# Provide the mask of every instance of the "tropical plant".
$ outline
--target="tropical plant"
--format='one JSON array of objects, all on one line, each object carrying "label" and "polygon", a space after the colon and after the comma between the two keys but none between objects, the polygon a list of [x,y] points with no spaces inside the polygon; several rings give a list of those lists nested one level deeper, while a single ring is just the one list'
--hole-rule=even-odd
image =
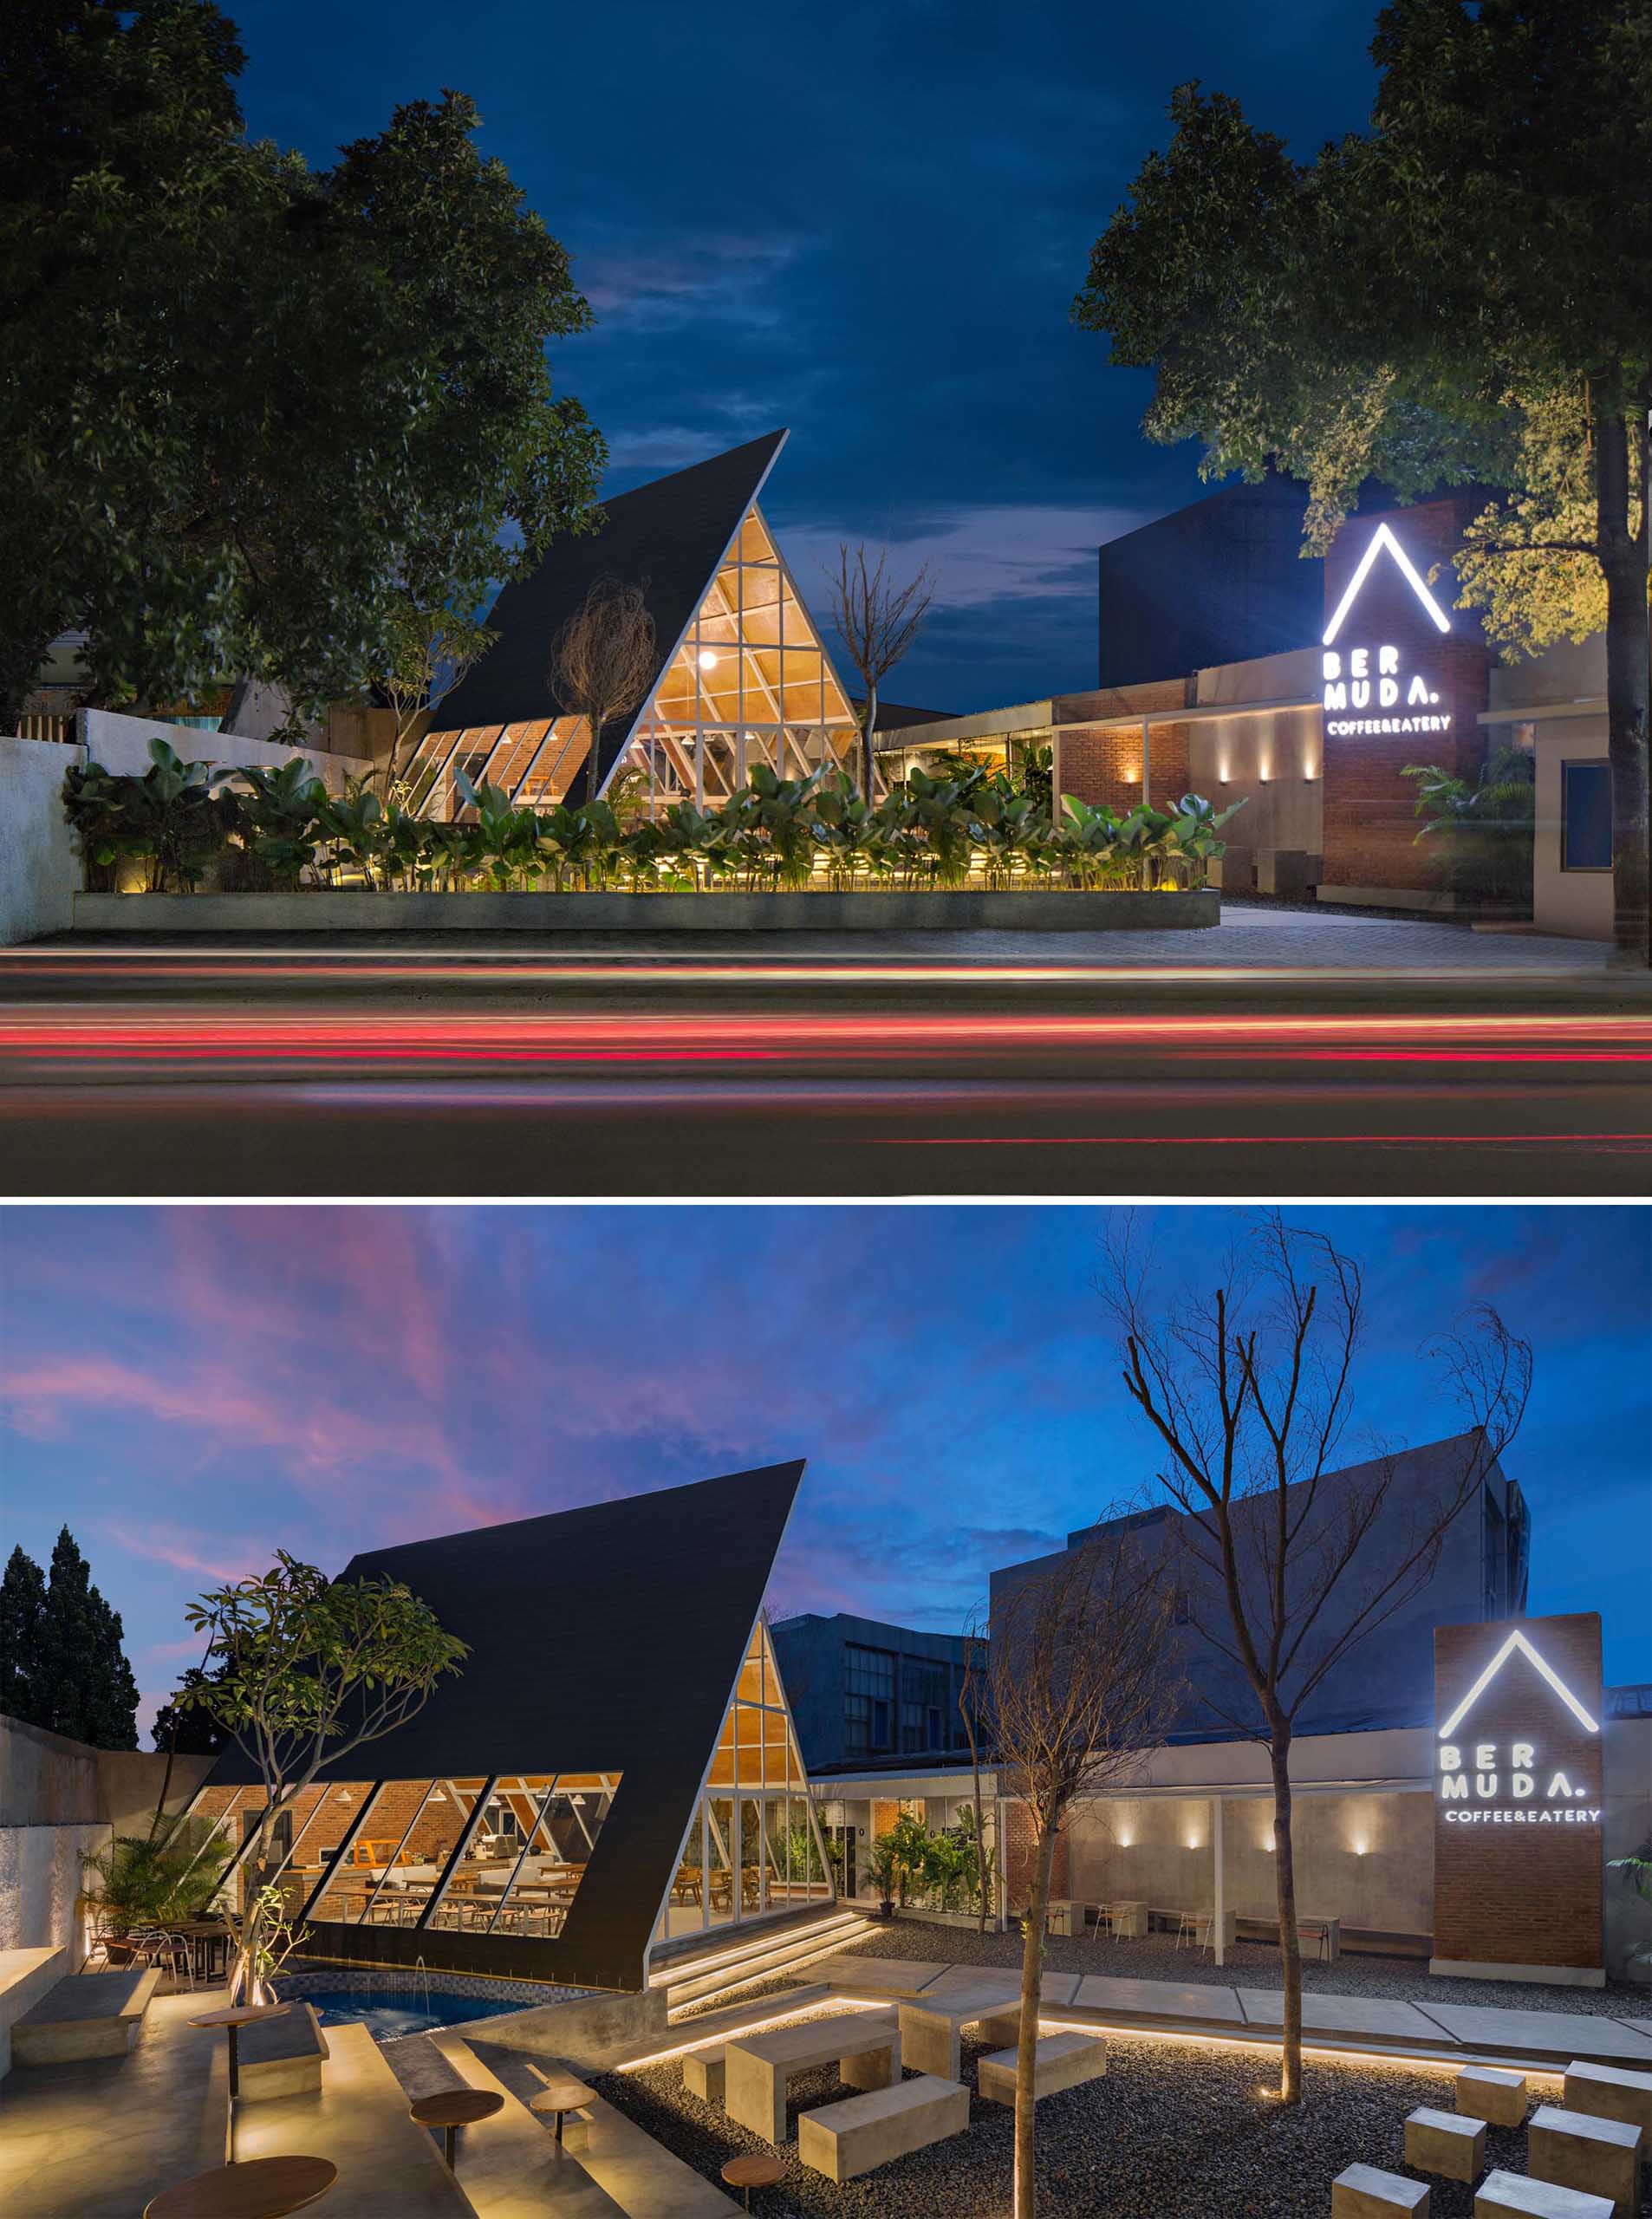
[{"label": "tropical plant", "polygon": [[523,887],[537,865],[538,822],[530,810],[515,808],[505,791],[485,782],[474,786],[463,771],[458,771],[454,781],[462,804],[473,812],[485,882],[498,892]]},{"label": "tropical plant", "polygon": [[294,756],[279,767],[245,766],[236,774],[245,789],[244,845],[267,867],[273,884],[279,889],[296,889],[315,855],[319,823],[328,798],[324,784],[304,757]]},{"label": "tropical plant", "polygon": [[878,1890],[881,1902],[887,1914],[892,1904],[901,1870],[899,1851],[891,1833],[886,1832],[874,1839],[868,1855],[866,1869],[868,1875]]},{"label": "tropical plant", "polygon": [[[1627,1882],[1643,1900],[1652,1905],[1652,1838],[1648,1838],[1635,1852],[1623,1858],[1608,1860],[1608,1870],[1623,1873]],[[1643,1965],[1652,1967],[1652,1946],[1644,1946],[1633,1952],[1629,1960],[1630,1966]]]},{"label": "tropical plant", "polygon": [[375,871],[379,869],[383,853],[385,810],[367,778],[352,778],[341,795],[326,795],[317,806],[316,821],[320,837],[330,849],[332,870],[341,875],[348,868],[358,871],[367,891],[379,889]]},{"label": "tropical plant", "polygon": [[83,1896],[107,1937],[119,1940],[143,1929],[170,1926],[202,1915],[217,1894],[231,1852],[231,1844],[201,1820],[160,1818],[148,1835],[116,1835],[105,1847],[83,1858],[83,1869],[98,1884]]},{"label": "tropical plant", "polygon": [[1444,848],[1443,873],[1447,888],[1462,903],[1530,913],[1532,897],[1532,862],[1535,823],[1535,791],[1532,758],[1511,746],[1492,749],[1473,781],[1436,765],[1406,765],[1402,775],[1417,782],[1416,815],[1425,820],[1416,843],[1435,841]]}]

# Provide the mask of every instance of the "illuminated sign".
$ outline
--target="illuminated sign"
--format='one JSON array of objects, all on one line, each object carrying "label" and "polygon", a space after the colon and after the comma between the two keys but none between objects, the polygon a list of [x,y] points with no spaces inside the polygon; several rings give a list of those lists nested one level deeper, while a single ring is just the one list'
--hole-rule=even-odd
[{"label": "illuminated sign", "polygon": [[1344,623],[1381,553],[1386,554],[1397,567],[1439,634],[1449,634],[1450,621],[1387,524],[1378,525],[1324,634],[1322,670],[1327,737],[1440,735],[1451,729],[1452,713],[1440,707],[1441,695],[1422,670],[1404,668],[1401,647],[1394,643],[1337,647]]},{"label": "illuminated sign", "polygon": [[1444,1823],[1459,1825],[1598,1825],[1603,1812],[1589,1800],[1597,1789],[1588,1781],[1572,1780],[1578,1766],[1564,1758],[1545,1764],[1538,1734],[1469,1742],[1458,1737],[1464,1721],[1514,1655],[1523,1655],[1587,1734],[1598,1736],[1598,1723],[1522,1632],[1512,1632],[1438,1731],[1437,1806]]}]

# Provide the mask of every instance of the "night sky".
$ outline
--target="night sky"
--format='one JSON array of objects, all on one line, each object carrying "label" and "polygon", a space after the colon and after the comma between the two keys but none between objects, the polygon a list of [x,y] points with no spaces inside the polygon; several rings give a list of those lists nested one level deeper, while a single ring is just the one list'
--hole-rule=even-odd
[{"label": "night sky", "polygon": [[1069,322],[1089,251],[1149,149],[1166,143],[1167,96],[1188,77],[1231,93],[1303,156],[1366,120],[1376,79],[1367,52],[1377,0],[1171,0],[1129,10],[1085,0],[837,0],[779,6],[740,0],[612,0],[578,7],[515,0],[226,0],[251,57],[242,90],[250,127],[328,164],[339,143],[382,127],[394,103],[455,87],[479,101],[484,135],[569,251],[599,323],[553,360],[559,385],[582,398],[609,441],[614,492],[784,424],[793,432],[764,500],[804,589],[824,614],[818,567],[842,539],[889,543],[903,569],[931,558],[940,579],[930,630],[886,689],[891,698],[951,711],[1002,705],[1096,683],[1096,545],[1199,495],[1196,448],[1151,448],[1137,433],[1149,381],[1108,366],[1106,342]]},{"label": "night sky", "polygon": [[[810,1465],[771,1593],[776,1604],[955,1630],[984,1599],[990,1570],[1050,1546],[1150,1480],[1150,1442],[1120,1387],[1095,1288],[1103,1213],[1086,1207],[680,1208],[16,1208],[0,1214],[0,1535],[43,1562],[67,1519],[124,1624],[147,1715],[196,1650],[181,1611],[202,1586],[266,1567],[278,1545],[336,1572],[354,1551],[670,1485],[801,1454]],[[1451,1409],[1429,1397],[1419,1345],[1472,1301],[1492,1300],[1536,1348],[1536,1386],[1525,1429],[1506,1461],[1532,1506],[1532,1611],[1601,1611],[1608,1681],[1652,1680],[1651,1243],[1644,1209],[1408,1207],[1301,1210],[1366,1264],[1371,1320],[1357,1419],[1400,1446],[1455,1430]],[[1199,1207],[1144,1213],[1163,1266],[1203,1286],[1233,1233],[1232,1213]]]}]

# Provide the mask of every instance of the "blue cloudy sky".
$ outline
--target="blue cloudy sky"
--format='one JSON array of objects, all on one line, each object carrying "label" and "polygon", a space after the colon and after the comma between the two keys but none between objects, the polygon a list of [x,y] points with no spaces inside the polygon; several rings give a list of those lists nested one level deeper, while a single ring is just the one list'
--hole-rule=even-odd
[{"label": "blue cloudy sky", "polygon": [[[355,1551],[804,1455],[809,1471],[772,1591],[778,1604],[956,1628],[984,1598],[991,1569],[1052,1545],[1152,1479],[1151,1444],[1123,1395],[1096,1292],[1104,1212],[1063,1207],[647,1207],[628,1208],[10,1208],[0,1215],[0,1539],[43,1560],[67,1519],[123,1620],[138,1680],[151,1704],[194,1654],[182,1606],[205,1585],[265,1566],[278,1545],[337,1571]],[[1455,1430],[1419,1348],[1470,1302],[1492,1301],[1536,1347],[1536,1386],[1525,1432],[1506,1461],[1532,1504],[1532,1611],[1601,1610],[1610,1681],[1652,1680],[1652,1241],[1644,1209],[1412,1207],[1301,1211],[1365,1262],[1371,1319],[1358,1419],[1399,1445]],[[1232,1213],[1193,1207],[1144,1214],[1167,1281],[1203,1287],[1232,1234]]]},{"label": "blue cloudy sky", "polygon": [[932,626],[891,689],[896,698],[963,711],[1096,682],[1096,545],[1199,494],[1194,449],[1151,449],[1137,436],[1147,380],[1107,366],[1105,342],[1069,322],[1089,251],[1149,149],[1164,143],[1168,94],[1190,76],[1232,94],[1302,155],[1365,120],[1375,81],[1367,51],[1376,0],[1172,0],[1134,9],[1080,0],[607,0],[579,7],[524,0],[225,0],[250,53],[242,93],[250,127],[327,164],[338,144],[380,127],[395,102],[456,87],[479,101],[485,138],[569,251],[599,324],[558,355],[558,380],[583,400],[610,441],[613,492],[784,424],[793,431],[766,501],[808,594],[840,539],[888,542],[905,565],[930,559],[940,582]]}]

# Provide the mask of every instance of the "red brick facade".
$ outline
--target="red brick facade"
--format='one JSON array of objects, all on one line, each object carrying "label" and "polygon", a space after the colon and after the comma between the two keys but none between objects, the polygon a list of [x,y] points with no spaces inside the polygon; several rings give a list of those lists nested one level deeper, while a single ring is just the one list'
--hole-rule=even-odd
[{"label": "red brick facade", "polygon": [[[1434,1958],[1438,1962],[1590,1969],[1602,1966],[1602,1825],[1584,1814],[1603,1808],[1602,1735],[1587,1730],[1524,1654],[1511,1655],[1450,1736],[1435,1746]],[[1598,1614],[1583,1613],[1523,1621],[1519,1630],[1600,1726],[1601,1632]],[[1436,1721],[1443,1728],[1515,1629],[1505,1621],[1438,1629],[1435,1635]],[[1516,1741],[1533,1746],[1532,1793],[1523,1800],[1512,1797],[1511,1753]],[[1441,1793],[1441,1754],[1455,1747],[1467,1774],[1467,1798],[1450,1801]],[[1494,1796],[1478,1798],[1479,1755],[1493,1754]],[[1558,1773],[1564,1775],[1571,1799],[1550,1795]],[[1516,1823],[1486,1815],[1497,1809],[1522,1814]]]},{"label": "red brick facade", "polygon": [[[1176,680],[1059,697],[1053,708],[1060,740],[1062,791],[1092,805],[1105,804],[1122,813],[1138,805],[1142,797],[1142,750],[1140,727],[1084,728],[1093,719],[1181,708],[1187,705],[1186,681]],[[1151,728],[1148,762],[1149,800],[1162,809],[1189,789],[1189,730],[1186,725],[1155,725]]]},{"label": "red brick facade", "polygon": [[[1007,1902],[1011,1911],[1023,1911],[1031,1897],[1034,1864],[1034,1836],[1028,1806],[1018,1800],[1010,1800],[1004,1805],[1003,1869],[1005,1879]],[[1056,1840],[1049,1895],[1054,1899],[1065,1898],[1069,1892],[1068,1843],[1064,1829]]]},{"label": "red brick facade", "polygon": [[[1451,607],[1456,592],[1447,570],[1429,589],[1453,624],[1450,634],[1441,636],[1398,567],[1385,552],[1377,556],[1334,644],[1344,655],[1358,646],[1373,651],[1382,643],[1397,645],[1405,674],[1421,673],[1453,721],[1447,734],[1336,736],[1330,728],[1335,715],[1327,714],[1324,759],[1323,882],[1330,899],[1337,885],[1432,890],[1439,885],[1436,859],[1427,845],[1416,845],[1415,785],[1402,775],[1406,764],[1439,764],[1464,777],[1474,777],[1486,755],[1486,731],[1476,720],[1487,704],[1491,652],[1471,635],[1472,619]],[[1479,504],[1457,496],[1350,520],[1342,530],[1324,563],[1325,608],[1328,623],[1379,525],[1386,522],[1421,576],[1457,552],[1465,523]]]}]

